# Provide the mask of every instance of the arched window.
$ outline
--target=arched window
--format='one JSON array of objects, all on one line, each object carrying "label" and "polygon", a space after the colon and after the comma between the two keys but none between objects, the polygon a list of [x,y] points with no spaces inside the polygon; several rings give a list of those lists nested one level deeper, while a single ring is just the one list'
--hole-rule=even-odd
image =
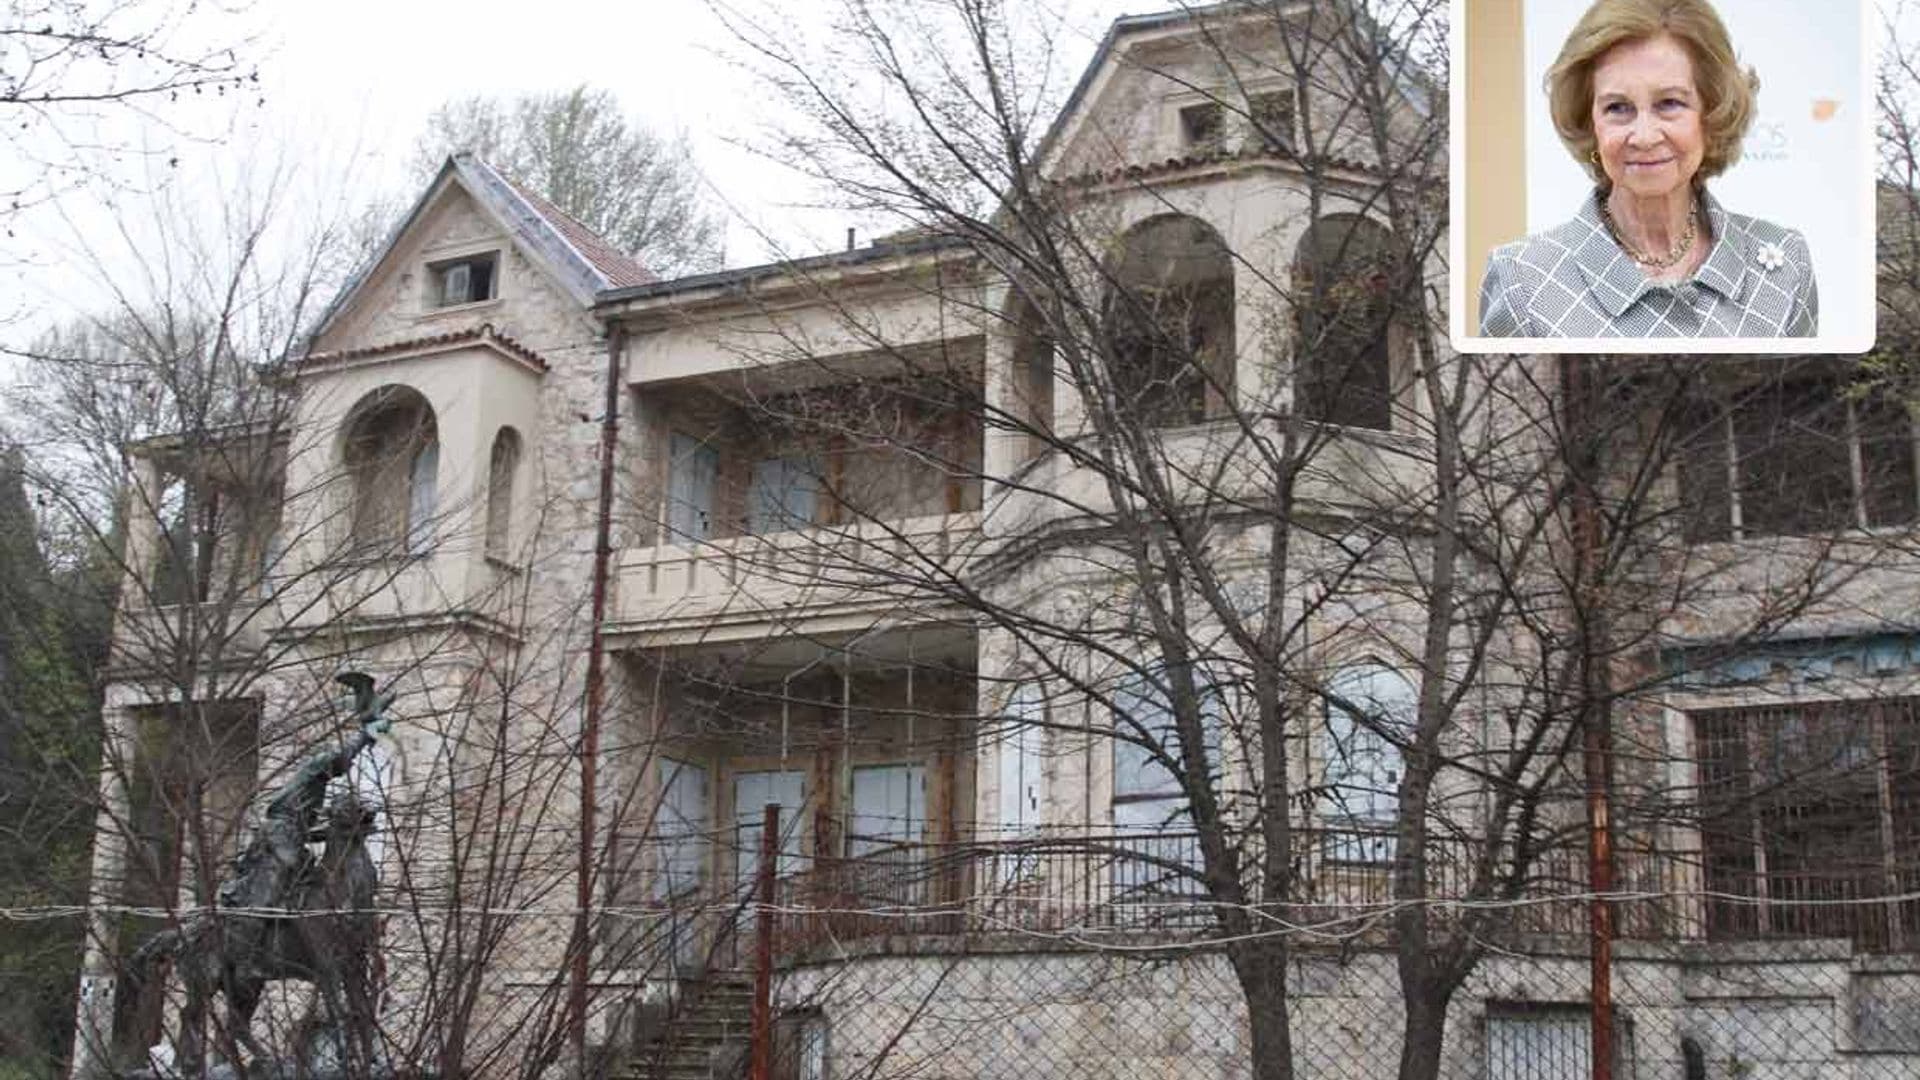
[{"label": "arched window", "polygon": [[410,388],[389,385],[368,395],[353,410],[347,423],[343,457],[352,486],[351,531],[356,543],[374,554],[397,551],[422,555],[431,547],[436,522],[439,449],[434,413],[424,397]]},{"label": "arched window", "polygon": [[1296,363],[1296,395],[1299,414],[1309,419],[1353,427],[1388,430],[1392,427],[1393,384],[1391,359],[1397,321],[1409,313],[1397,309],[1395,276],[1399,269],[1392,234],[1384,227],[1356,214],[1333,214],[1317,220],[1300,240],[1293,267],[1294,305],[1297,316]]},{"label": "arched window", "polygon": [[1123,417],[1156,426],[1193,423],[1223,412],[1232,397],[1235,359],[1234,332],[1233,267],[1227,248],[1217,232],[1203,221],[1183,215],[1164,215],[1139,224],[1124,235],[1109,261],[1110,291],[1105,304],[1106,354],[1115,404]]},{"label": "arched window", "polygon": [[497,559],[506,560],[510,558],[512,549],[513,488],[520,454],[520,439],[512,427],[502,427],[495,437],[490,455],[485,528],[485,555]]},{"label": "arched window", "polygon": [[1321,817],[1330,830],[1326,850],[1328,857],[1351,862],[1386,862],[1394,857],[1393,828],[1397,820],[1399,783],[1404,769],[1401,748],[1412,734],[1417,704],[1415,687],[1403,674],[1377,662],[1370,661],[1339,670],[1326,684],[1325,763]]}]

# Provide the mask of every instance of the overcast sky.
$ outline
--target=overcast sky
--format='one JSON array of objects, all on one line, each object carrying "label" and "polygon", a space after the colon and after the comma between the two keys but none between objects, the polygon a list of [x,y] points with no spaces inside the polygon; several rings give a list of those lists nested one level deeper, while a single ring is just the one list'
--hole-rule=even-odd
[{"label": "overcast sky", "polygon": [[[726,253],[728,265],[747,265],[779,255],[813,253],[844,243],[845,215],[806,209],[806,188],[753,152],[766,95],[732,58],[740,51],[707,0],[527,0],[448,3],[413,0],[258,0],[239,16],[196,24],[200,32],[252,43],[241,50],[260,66],[260,92],[239,102],[210,96],[140,114],[117,113],[84,137],[145,152],[95,158],[118,182],[71,193],[58,205],[15,217],[0,275],[0,333],[16,344],[27,329],[105,300],[99,264],[129,257],[112,249],[154,248],[162,241],[118,238],[113,213],[145,205],[155,187],[169,188],[168,216],[211,212],[210,198],[239,170],[289,164],[309,186],[294,196],[343,209],[381,195],[410,199],[417,193],[406,171],[410,148],[433,108],[452,97],[562,90],[583,82],[609,89],[632,114],[662,132],[686,132],[714,198],[731,208]],[[1068,30],[1056,44],[1063,69],[1076,76],[1112,18],[1127,11],[1158,9],[1157,0],[1035,0],[1057,10]],[[783,0],[781,11],[829,33],[838,0]]]}]

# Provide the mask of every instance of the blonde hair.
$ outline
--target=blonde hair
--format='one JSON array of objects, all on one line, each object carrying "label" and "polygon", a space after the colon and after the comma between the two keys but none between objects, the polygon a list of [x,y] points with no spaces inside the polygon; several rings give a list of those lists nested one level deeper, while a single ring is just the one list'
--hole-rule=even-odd
[{"label": "blonde hair", "polygon": [[1702,123],[1705,145],[1702,163],[1694,179],[1696,184],[1719,174],[1739,159],[1742,141],[1754,116],[1759,80],[1750,68],[1741,68],[1723,22],[1707,0],[1596,0],[1571,32],[1544,80],[1555,128],[1570,152],[1603,186],[1610,182],[1594,157],[1598,145],[1592,119],[1594,70],[1603,55],[1620,45],[1670,34],[1686,49],[1692,62],[1694,81],[1702,99]]}]

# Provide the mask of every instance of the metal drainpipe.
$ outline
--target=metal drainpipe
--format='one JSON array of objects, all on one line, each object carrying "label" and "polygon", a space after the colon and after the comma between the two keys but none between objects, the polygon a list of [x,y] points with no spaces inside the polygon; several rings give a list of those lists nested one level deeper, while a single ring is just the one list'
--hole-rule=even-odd
[{"label": "metal drainpipe", "polygon": [[576,906],[568,1016],[576,1071],[582,1078],[589,1074],[586,1046],[587,993],[591,964],[591,918],[597,826],[597,765],[601,716],[604,705],[604,628],[612,547],[611,532],[619,426],[618,416],[624,329],[617,324],[610,328],[600,439],[600,469],[590,617],[590,638],[586,675],[586,696],[580,743],[580,799]]},{"label": "metal drainpipe", "polygon": [[850,704],[852,655],[848,653],[844,657],[841,674],[841,750],[842,764],[838,795],[842,800],[842,857],[851,857],[852,798],[851,783],[851,708]]},{"label": "metal drainpipe", "polygon": [[1573,540],[1579,575],[1574,584],[1581,609],[1582,683],[1583,758],[1589,840],[1590,1023],[1592,1080],[1613,1080],[1614,1007],[1611,983],[1615,914],[1609,895],[1614,889],[1611,808],[1611,733],[1607,659],[1598,653],[1607,640],[1602,600],[1592,582],[1601,534],[1596,491],[1597,452],[1585,444],[1591,433],[1583,418],[1588,416],[1589,374],[1584,356],[1562,356],[1560,370],[1566,437],[1573,441],[1577,469],[1586,474],[1577,478],[1572,494]]}]

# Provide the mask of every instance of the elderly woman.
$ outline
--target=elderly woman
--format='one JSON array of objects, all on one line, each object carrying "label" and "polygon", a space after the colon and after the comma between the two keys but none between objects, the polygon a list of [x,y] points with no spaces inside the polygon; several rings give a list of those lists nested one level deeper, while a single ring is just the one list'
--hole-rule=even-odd
[{"label": "elderly woman", "polygon": [[1481,333],[1488,336],[1594,338],[1810,337],[1817,329],[1817,296],[1809,250],[1800,232],[1726,210],[1707,192],[1705,183],[1735,162],[1754,110],[1758,79],[1738,65],[1725,27],[1707,0],[1596,0],[1572,31],[1546,79],[1552,116],[1563,143],[1591,173],[1597,185],[1571,222],[1496,249],[1490,256],[1481,292]]}]

